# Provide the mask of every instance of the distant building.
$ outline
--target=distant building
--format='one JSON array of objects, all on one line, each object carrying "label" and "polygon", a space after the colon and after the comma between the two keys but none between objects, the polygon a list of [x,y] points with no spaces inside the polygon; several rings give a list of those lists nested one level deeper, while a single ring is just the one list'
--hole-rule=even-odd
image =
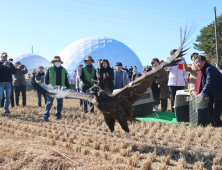
[{"label": "distant building", "polygon": [[9,58],[13,58],[13,64],[18,61],[23,65],[27,66],[29,74],[30,72],[31,74],[34,70],[35,69],[37,73],[37,71],[39,66],[43,66],[45,71],[46,71],[46,69],[52,65],[48,60],[41,56],[36,54],[30,53],[18,53],[20,54],[16,54],[9,57]]},{"label": "distant building", "polygon": [[115,68],[116,61],[117,62],[122,62],[123,66],[127,66],[128,68],[131,66],[137,66],[137,67],[140,73],[143,69],[143,65],[138,57],[131,49],[121,42],[117,40],[111,38],[105,37],[94,36],[90,37],[84,38],[74,42],[69,45],[63,50],[61,51],[59,55],[64,62],[64,66],[67,70],[70,75],[73,75],[74,71],[79,69],[78,68],[79,64],[84,64],[83,60],[88,56],[92,56],[95,61],[94,66],[97,67],[97,60],[100,59],[108,59],[110,63],[110,66]]}]

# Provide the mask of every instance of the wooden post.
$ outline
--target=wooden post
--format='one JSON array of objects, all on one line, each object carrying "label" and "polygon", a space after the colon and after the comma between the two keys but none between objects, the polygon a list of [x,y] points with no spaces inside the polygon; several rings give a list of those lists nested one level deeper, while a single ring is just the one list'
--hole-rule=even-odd
[{"label": "wooden post", "polygon": [[180,28],[180,42],[182,45],[182,28]]},{"label": "wooden post", "polygon": [[218,42],[217,29],[217,24],[216,11],[216,7],[214,7],[214,11],[215,23],[214,21],[215,27],[215,36],[216,50],[216,55],[217,59],[216,66],[217,68],[220,64],[218,63],[220,63],[219,58],[219,51]]}]

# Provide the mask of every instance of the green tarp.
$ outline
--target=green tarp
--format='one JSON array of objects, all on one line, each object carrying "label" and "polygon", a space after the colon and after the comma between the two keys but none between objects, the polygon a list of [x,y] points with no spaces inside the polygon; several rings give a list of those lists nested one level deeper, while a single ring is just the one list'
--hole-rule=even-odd
[{"label": "green tarp", "polygon": [[176,121],[175,113],[173,112],[154,112],[153,114],[145,117],[136,118],[136,119],[141,120],[148,121],[159,122],[163,122],[174,123],[178,124],[177,119]]}]

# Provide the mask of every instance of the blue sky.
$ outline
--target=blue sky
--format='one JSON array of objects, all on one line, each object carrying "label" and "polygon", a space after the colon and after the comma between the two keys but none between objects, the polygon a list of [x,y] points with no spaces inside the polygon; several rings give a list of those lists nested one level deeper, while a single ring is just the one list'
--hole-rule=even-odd
[{"label": "blue sky", "polygon": [[[184,32],[184,29],[188,24],[188,29],[194,21],[197,25],[196,30],[188,41],[194,42],[196,38],[200,33],[200,29],[214,21],[214,13],[213,11],[214,5],[217,9],[217,15],[222,14],[222,4],[221,0],[205,1],[207,0],[188,0],[180,1],[172,0],[168,1],[160,0],[86,0],[65,0],[61,1],[55,0],[28,0],[0,0],[1,11],[0,18],[1,27],[0,28],[0,52],[6,51],[9,56],[14,54],[31,52],[31,46],[34,46],[34,53],[42,56],[49,60],[60,53],[64,48],[73,42],[82,38],[90,36],[104,36],[113,38],[122,42],[132,49],[138,56],[144,65],[150,65],[152,58],[156,57],[165,60],[169,55],[171,49],[180,47],[180,26]],[[190,54],[195,51],[192,43],[189,45],[190,49],[185,57],[188,62],[190,62]]]}]

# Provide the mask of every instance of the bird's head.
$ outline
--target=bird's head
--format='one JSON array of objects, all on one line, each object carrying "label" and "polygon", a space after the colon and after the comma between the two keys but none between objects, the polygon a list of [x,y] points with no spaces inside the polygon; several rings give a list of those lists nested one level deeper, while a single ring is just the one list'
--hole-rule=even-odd
[{"label": "bird's head", "polygon": [[100,90],[101,89],[97,86],[94,86],[90,88],[86,91],[86,93],[91,94],[92,94],[96,95]]}]

